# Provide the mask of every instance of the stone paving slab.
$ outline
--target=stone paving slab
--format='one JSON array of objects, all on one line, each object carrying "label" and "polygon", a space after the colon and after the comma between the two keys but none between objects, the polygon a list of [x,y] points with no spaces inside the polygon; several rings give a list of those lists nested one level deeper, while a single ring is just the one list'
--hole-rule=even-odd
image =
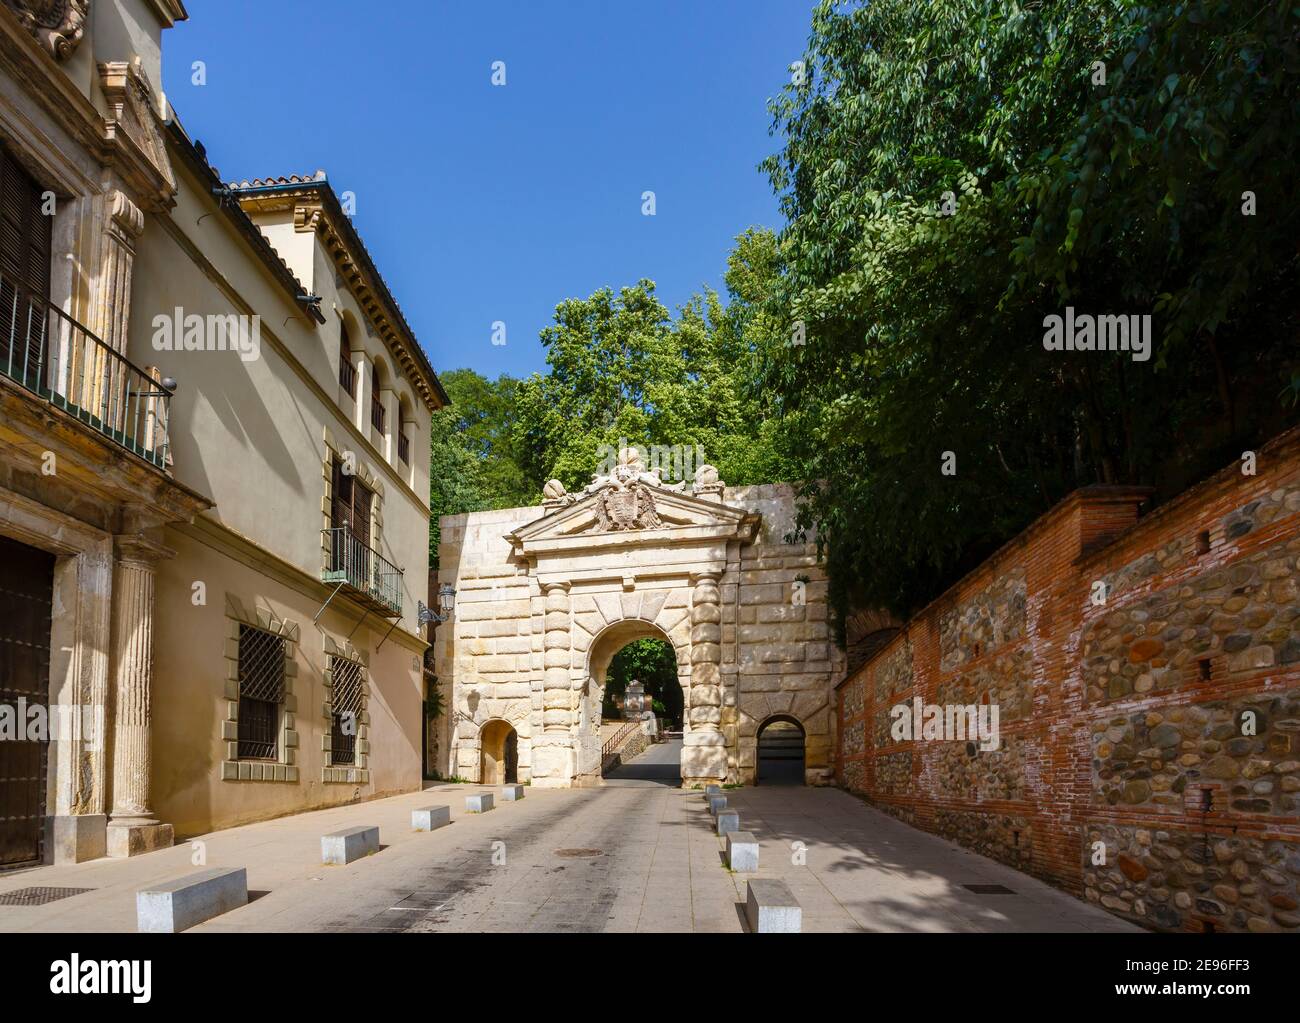
[{"label": "stone paving slab", "polygon": [[[835,789],[755,788],[728,790],[729,799],[761,844],[760,870],[750,874],[728,872],[711,817],[698,792],[653,783],[570,790],[530,790],[528,798],[480,816],[462,811],[464,787],[450,786],[231,829],[140,857],[0,874],[0,892],[36,885],[95,888],[91,892],[39,907],[0,907],[0,931],[134,931],[135,890],[196,868],[191,857],[201,847],[208,867],[247,866],[251,903],[193,929],[197,931],[518,932],[742,932],[745,881],[769,877],[788,883],[804,910],[804,931],[938,931],[976,933],[1000,931],[1133,931],[1133,925],[1016,871],[908,826]],[[363,823],[380,825],[387,846],[379,853],[341,868],[319,865],[319,835]],[[410,811],[433,802],[452,805],[452,823],[429,834],[410,830]],[[1015,895],[977,896],[960,886],[969,883],[1000,883]],[[806,865],[796,865],[791,849],[796,841],[806,846]]]}]

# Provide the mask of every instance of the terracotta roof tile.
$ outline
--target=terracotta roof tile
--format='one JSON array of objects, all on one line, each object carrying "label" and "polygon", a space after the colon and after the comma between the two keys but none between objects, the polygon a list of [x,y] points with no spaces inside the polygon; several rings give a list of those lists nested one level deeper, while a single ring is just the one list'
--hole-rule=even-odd
[{"label": "terracotta roof tile", "polygon": [[294,175],[260,178],[228,183],[228,187],[235,189],[244,189],[279,186],[298,184],[312,184],[327,181],[327,176],[324,170],[317,170],[313,175]]}]

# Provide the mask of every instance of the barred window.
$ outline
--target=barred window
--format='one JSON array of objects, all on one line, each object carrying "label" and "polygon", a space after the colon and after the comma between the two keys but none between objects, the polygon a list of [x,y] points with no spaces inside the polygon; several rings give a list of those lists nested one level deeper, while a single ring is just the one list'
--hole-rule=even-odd
[{"label": "barred window", "polygon": [[331,766],[351,765],[355,763],[356,740],[361,712],[363,685],[361,665],[346,658],[334,656],[331,660],[332,678],[331,719]]},{"label": "barred window", "polygon": [[239,660],[238,665],[240,694],[238,718],[238,758],[243,759],[278,759],[280,711],[284,693],[285,647],[283,638],[258,628],[241,623],[239,638]]}]

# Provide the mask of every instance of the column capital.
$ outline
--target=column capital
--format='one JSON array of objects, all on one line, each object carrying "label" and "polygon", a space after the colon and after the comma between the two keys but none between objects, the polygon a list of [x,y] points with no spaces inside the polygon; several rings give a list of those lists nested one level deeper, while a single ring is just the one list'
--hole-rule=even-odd
[{"label": "column capital", "polygon": [[115,562],[151,569],[156,568],[158,562],[174,557],[176,552],[159,541],[150,537],[143,533],[125,533],[113,535],[113,549]]},{"label": "column capital", "polygon": [[544,595],[550,596],[554,593],[565,595],[569,593],[571,586],[571,582],[567,580],[561,581],[552,581],[542,582],[539,584]]},{"label": "column capital", "polygon": [[140,208],[121,190],[113,190],[109,196],[112,223],[123,231],[125,235],[132,239],[138,238],[142,233],[144,228],[144,215]]}]

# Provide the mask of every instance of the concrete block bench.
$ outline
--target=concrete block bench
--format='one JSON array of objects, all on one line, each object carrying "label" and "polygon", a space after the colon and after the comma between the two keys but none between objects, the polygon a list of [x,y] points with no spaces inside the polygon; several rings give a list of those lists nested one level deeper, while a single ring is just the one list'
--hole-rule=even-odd
[{"label": "concrete block bench", "polygon": [[756,933],[799,933],[801,929],[801,909],[788,886],[782,881],[771,879],[756,879],[747,882],[746,917],[751,930]]},{"label": "concrete block bench", "polygon": [[321,843],[322,863],[329,865],[344,865],[379,850],[379,828],[375,826],[358,826],[322,836]]},{"label": "concrete block bench", "polygon": [[726,833],[726,850],[728,865],[731,870],[737,872],[757,872],[759,860],[759,845],[753,833],[737,831]]},{"label": "concrete block bench", "polygon": [[246,904],[248,900],[246,868],[210,868],[137,892],[137,930],[141,933],[177,933]]},{"label": "concrete block bench", "polygon": [[719,812],[727,807],[727,797],[722,795],[711,795],[708,801],[710,812],[716,816]]},{"label": "concrete block bench", "polygon": [[740,830],[738,810],[730,809],[719,810],[716,816],[716,828],[718,836],[723,836],[731,832],[736,832]]},{"label": "concrete block bench", "polygon": [[524,799],[524,786],[520,784],[505,785],[502,790],[502,795],[503,801],[516,801]]},{"label": "concrete block bench", "polygon": [[412,811],[411,826],[414,831],[428,832],[435,830],[450,823],[450,808],[446,805],[436,805]]},{"label": "concrete block bench", "polygon": [[466,796],[466,811],[469,813],[484,813],[494,809],[494,802],[492,794],[488,793],[483,793],[474,795]]}]

